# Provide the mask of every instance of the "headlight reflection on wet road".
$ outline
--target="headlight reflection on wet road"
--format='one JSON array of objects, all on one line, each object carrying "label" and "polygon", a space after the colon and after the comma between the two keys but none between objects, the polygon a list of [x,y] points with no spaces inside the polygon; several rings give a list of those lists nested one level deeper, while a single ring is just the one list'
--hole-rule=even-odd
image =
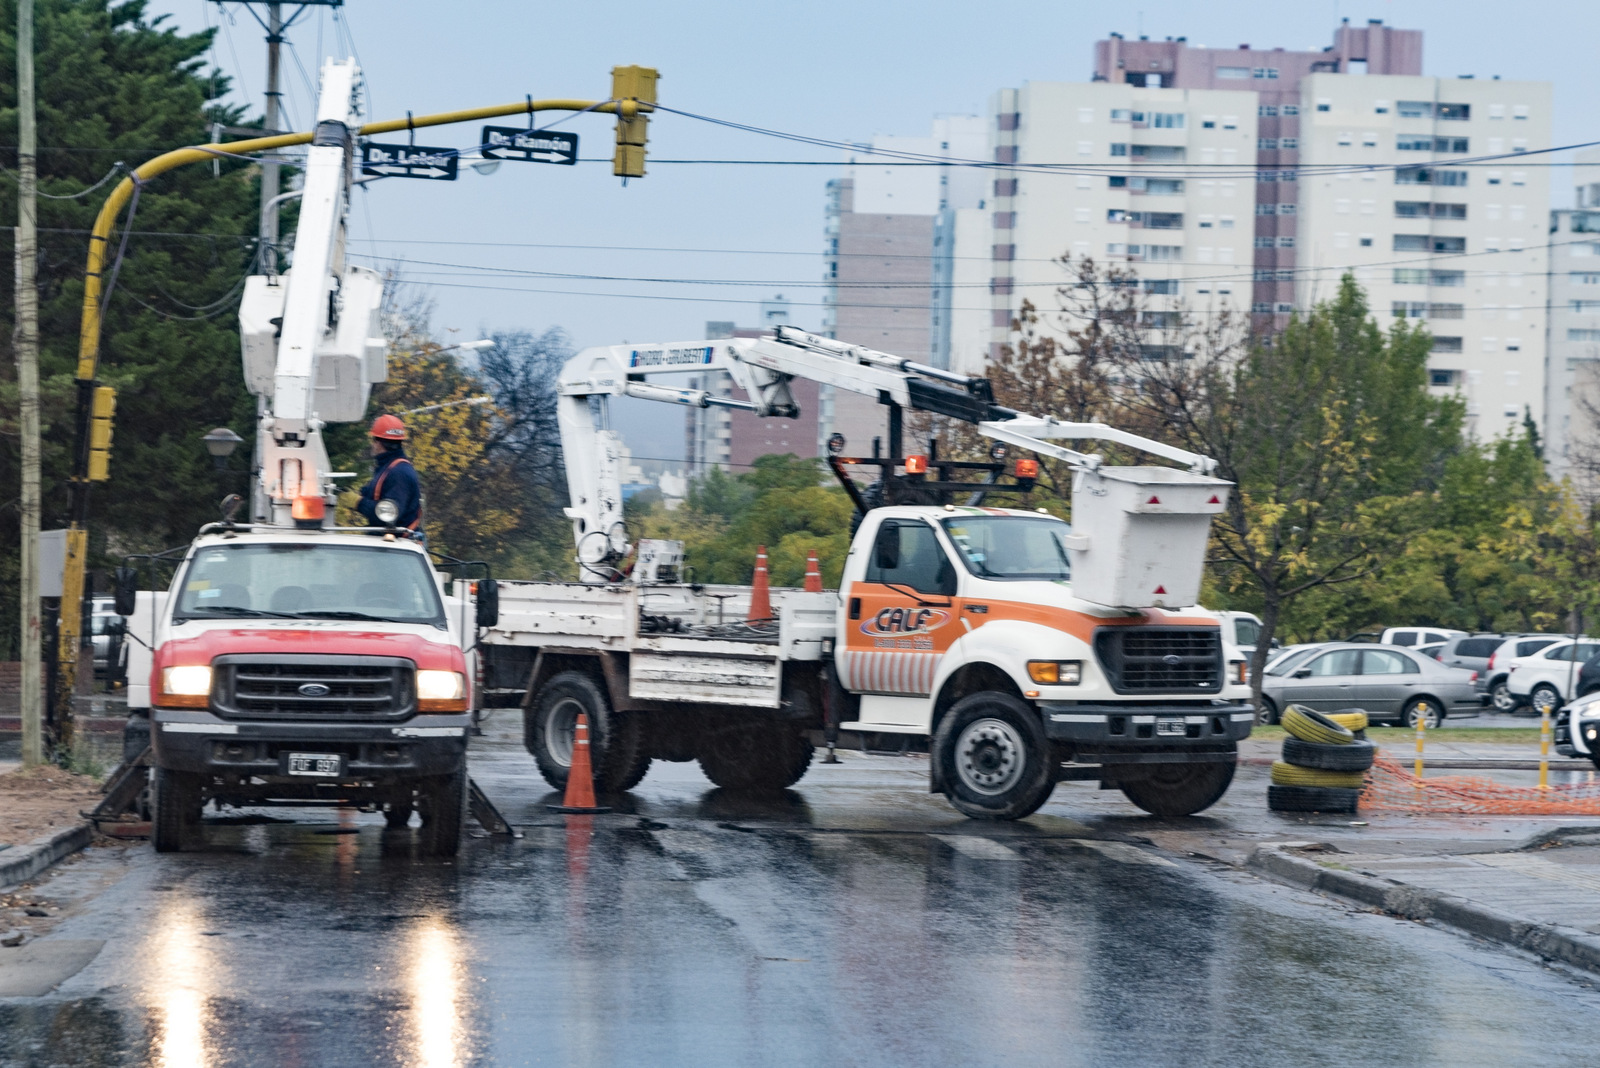
[{"label": "headlight reflection on wet road", "polygon": [[457,935],[442,919],[429,918],[414,928],[404,952],[409,964],[408,982],[411,1004],[410,1013],[414,1047],[408,1063],[418,1068],[458,1068],[466,1060],[461,1045],[466,1037],[458,1017],[462,956]]},{"label": "headlight reflection on wet road", "polygon": [[153,1003],[159,1022],[154,1044],[156,1068],[205,1068],[209,1063],[206,1038],[209,1016],[204,989],[213,981],[211,954],[202,946],[201,918],[192,903],[176,903],[162,915],[155,928],[153,954],[157,963]]}]

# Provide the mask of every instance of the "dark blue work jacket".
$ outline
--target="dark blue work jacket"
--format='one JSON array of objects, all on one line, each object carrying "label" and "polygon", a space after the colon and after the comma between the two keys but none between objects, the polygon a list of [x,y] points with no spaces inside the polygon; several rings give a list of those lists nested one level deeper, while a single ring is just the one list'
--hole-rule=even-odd
[{"label": "dark blue work jacket", "polygon": [[421,503],[420,483],[415,468],[399,449],[374,458],[374,479],[361,489],[358,510],[370,525],[381,525],[375,514],[375,506],[380,499],[393,500],[398,509],[397,526],[414,530],[419,527]]}]

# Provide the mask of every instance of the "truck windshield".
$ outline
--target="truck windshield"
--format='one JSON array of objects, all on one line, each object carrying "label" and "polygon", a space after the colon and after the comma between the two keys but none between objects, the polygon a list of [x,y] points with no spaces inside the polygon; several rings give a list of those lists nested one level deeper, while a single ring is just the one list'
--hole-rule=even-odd
[{"label": "truck windshield", "polygon": [[376,546],[368,547],[304,544],[249,543],[205,546],[195,554],[185,572],[173,616],[176,623],[187,619],[256,617],[362,619],[440,625],[444,623],[442,606],[428,561],[418,552]]},{"label": "truck windshield", "polygon": [[1070,532],[1070,527],[1060,520],[1006,515],[980,515],[944,519],[942,524],[968,570],[977,577],[995,580],[1031,580],[1070,581],[1070,563],[1062,538]]}]

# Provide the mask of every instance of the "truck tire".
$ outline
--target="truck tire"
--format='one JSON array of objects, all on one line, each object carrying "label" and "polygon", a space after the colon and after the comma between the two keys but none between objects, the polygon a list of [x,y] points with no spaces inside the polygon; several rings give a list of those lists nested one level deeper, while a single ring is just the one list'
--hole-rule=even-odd
[{"label": "truck tire", "polygon": [[1225,794],[1234,776],[1236,764],[1232,761],[1188,764],[1160,764],[1152,766],[1153,775],[1149,778],[1120,783],[1119,787],[1129,801],[1150,814],[1161,817],[1178,817],[1191,815],[1210,807]]},{"label": "truck tire", "polygon": [[1334,771],[1365,771],[1371,767],[1375,759],[1376,747],[1373,743],[1359,740],[1347,745],[1327,745],[1305,741],[1291,737],[1284,740],[1282,752],[1283,760],[1290,764],[1302,767]]},{"label": "truck tire", "polygon": [[1268,808],[1275,812],[1315,812],[1352,814],[1356,812],[1361,791],[1356,789],[1268,785]]},{"label": "truck tire", "polygon": [[700,746],[699,763],[706,777],[721,788],[738,791],[778,791],[793,785],[803,777],[812,762],[814,749],[807,734],[784,722],[731,725],[707,730]]},{"label": "truck tire", "polygon": [[1354,740],[1353,732],[1319,712],[1302,705],[1290,704],[1282,711],[1281,722],[1287,732],[1292,736],[1306,741],[1332,745],[1347,745]]},{"label": "truck tire", "polygon": [[152,844],[157,852],[179,852],[196,844],[200,836],[201,817],[204,801],[201,777],[192,773],[178,772],[158,767],[153,770],[152,801]]},{"label": "truck tire", "polygon": [[1271,767],[1270,778],[1271,785],[1362,789],[1364,785],[1364,771],[1338,771],[1301,766],[1281,761],[1274,761]]},{"label": "truck tire", "polygon": [[586,713],[596,793],[617,793],[635,787],[648,771],[650,756],[644,740],[641,721],[631,714],[615,712],[601,686],[589,675],[578,670],[559,673],[542,686],[532,713],[527,745],[545,781],[556,790],[565,790],[570,766],[573,734],[578,712]]},{"label": "truck tire", "polygon": [[932,743],[932,759],[938,762],[938,779],[948,800],[959,812],[976,819],[1011,820],[1027,817],[1043,805],[1054,789],[1052,752],[1038,712],[1019,698],[996,690],[972,694],[955,703],[941,719]]},{"label": "truck tire", "polygon": [[441,857],[453,857],[458,853],[467,809],[468,774],[464,763],[456,773],[433,778],[418,791],[422,820],[418,836],[419,855]]}]

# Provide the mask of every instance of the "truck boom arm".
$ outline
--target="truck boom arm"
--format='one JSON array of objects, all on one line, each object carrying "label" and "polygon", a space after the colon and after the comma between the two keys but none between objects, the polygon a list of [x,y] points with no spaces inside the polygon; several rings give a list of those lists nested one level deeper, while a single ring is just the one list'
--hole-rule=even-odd
[{"label": "truck boom arm", "polygon": [[[1212,459],[1100,423],[1074,423],[1021,413],[994,403],[988,379],[958,373],[788,327],[779,327],[774,336],[642,346],[602,346],[583,350],[563,367],[559,382],[558,416],[571,500],[565,514],[572,520],[585,582],[612,578],[599,563],[626,551],[619,472],[622,438],[610,425],[608,398],[625,396],[694,407],[720,406],[750,411],[760,416],[796,417],[799,413],[789,383],[796,377],[871,397],[900,408],[929,412],[972,423],[983,435],[1093,471],[1102,467],[1102,456],[1056,445],[1057,440],[1099,440],[1126,446],[1187,465],[1197,474],[1209,474],[1216,466]],[[705,390],[676,388],[645,381],[649,375],[726,371],[750,400],[719,397]]]}]

